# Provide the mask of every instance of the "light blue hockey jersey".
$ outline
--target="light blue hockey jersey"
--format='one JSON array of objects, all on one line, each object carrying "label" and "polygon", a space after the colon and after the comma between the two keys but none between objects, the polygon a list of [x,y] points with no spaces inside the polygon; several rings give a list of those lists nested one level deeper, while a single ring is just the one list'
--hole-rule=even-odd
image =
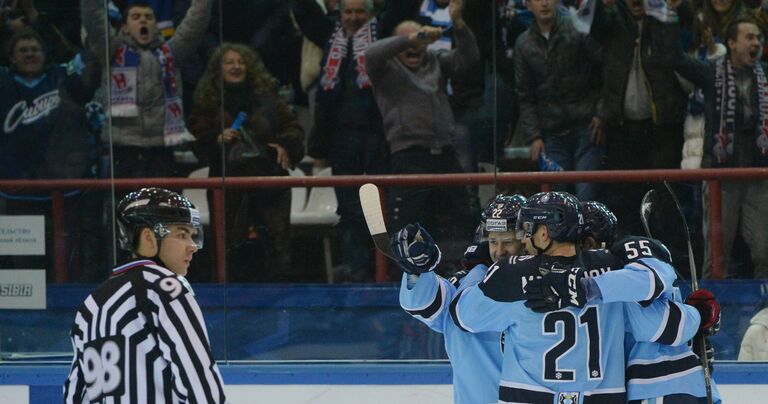
[{"label": "light blue hockey jersey", "polygon": [[[516,257],[494,264],[482,282],[459,292],[450,307],[454,322],[461,328],[471,332],[505,331],[506,341],[499,392],[499,402],[556,403],[626,403],[624,339],[625,332],[631,333],[638,341],[651,341],[660,336],[658,330],[665,321],[664,314],[679,308],[664,301],[654,301],[650,303],[651,310],[638,310],[630,315],[625,313],[625,303],[610,303],[588,304],[582,308],[569,308],[544,314],[532,312],[524,306],[524,287],[527,281],[539,276],[554,266],[563,267],[582,265],[591,273],[602,273],[621,267],[621,263],[607,251],[585,251],[577,263],[576,257]],[[645,296],[652,294],[647,283],[634,285],[636,292]],[[698,324],[698,314],[680,309],[681,315],[692,315],[691,321]],[[686,341],[680,336],[681,344]]]},{"label": "light blue hockey jersey", "polygon": [[[498,403],[498,384],[501,373],[502,354],[501,345],[501,335],[498,331],[474,334],[463,332],[451,320],[447,309],[457,290],[454,284],[434,273],[430,272],[419,276],[412,288],[408,288],[408,275],[404,274],[402,279],[399,298],[401,306],[404,310],[437,332],[443,333],[446,351],[452,364],[453,378],[454,402],[458,404],[475,404]],[[486,265],[477,265],[463,278],[459,281],[458,291],[477,283],[485,277],[487,270]]]},{"label": "light blue hockey jersey", "polygon": [[[698,397],[706,397],[703,369],[699,358],[688,345],[679,343],[688,341],[696,334],[700,319],[697,311],[692,307],[684,304],[679,288],[675,286],[677,276],[672,266],[655,258],[643,258],[627,265],[623,271],[615,271],[593,278],[600,288],[603,302],[625,302],[628,312],[627,319],[633,318],[636,311],[664,307],[660,305],[644,308],[632,301],[647,301],[652,298],[667,302],[667,308],[661,314],[665,320],[657,330],[654,342],[637,341],[630,332],[626,337],[627,367],[626,374],[628,400],[640,400],[676,394],[687,394]],[[637,293],[637,285],[642,283],[642,279],[657,279],[656,285],[664,285],[660,289],[656,288],[651,295],[641,296]],[[712,390],[714,402],[720,402],[720,395],[713,379]]]}]

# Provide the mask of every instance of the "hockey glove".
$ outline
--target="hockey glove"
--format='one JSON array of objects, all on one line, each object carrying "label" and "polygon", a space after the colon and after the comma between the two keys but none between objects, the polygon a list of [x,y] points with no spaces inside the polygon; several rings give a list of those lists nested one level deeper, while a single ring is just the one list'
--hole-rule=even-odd
[{"label": "hockey glove", "polygon": [[400,267],[406,273],[416,275],[434,270],[441,260],[441,253],[437,245],[427,231],[419,223],[414,224],[409,224],[392,236],[391,241],[392,249]]},{"label": "hockey glove", "polygon": [[493,263],[490,253],[488,242],[484,241],[476,244],[472,244],[467,247],[461,262],[462,265],[465,270],[471,270],[476,266],[481,264],[490,267]]},{"label": "hockey glove", "polygon": [[583,268],[560,268],[552,267],[548,273],[541,278],[529,281],[525,287],[526,306],[535,312],[542,313],[559,310],[568,307],[582,307],[586,304],[587,298],[587,294],[585,289],[581,282],[584,272]]},{"label": "hockey glove", "polygon": [[701,322],[699,328],[699,332],[706,336],[711,336],[716,334],[720,328],[720,306],[713,293],[705,289],[701,289],[691,293],[686,300],[685,303],[696,308],[700,314],[701,318]]}]

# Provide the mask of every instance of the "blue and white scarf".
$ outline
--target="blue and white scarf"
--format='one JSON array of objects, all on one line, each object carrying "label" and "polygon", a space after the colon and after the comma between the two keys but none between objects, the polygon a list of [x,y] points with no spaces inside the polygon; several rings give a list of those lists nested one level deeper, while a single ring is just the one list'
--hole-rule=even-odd
[{"label": "blue and white scarf", "polygon": [[[196,140],[187,130],[184,119],[184,111],[178,82],[175,75],[174,59],[171,48],[164,42],[155,50],[155,54],[161,67],[163,88],[165,97],[165,103],[164,142],[165,146],[173,146]],[[112,71],[111,90],[111,112],[114,117],[136,117],[140,114],[137,104],[138,70],[140,62],[140,54],[126,45],[122,45],[117,51]]]}]

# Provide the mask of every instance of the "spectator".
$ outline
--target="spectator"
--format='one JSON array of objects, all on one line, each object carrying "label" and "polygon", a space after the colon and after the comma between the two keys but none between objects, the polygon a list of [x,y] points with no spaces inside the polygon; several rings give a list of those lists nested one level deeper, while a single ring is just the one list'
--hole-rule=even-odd
[{"label": "spectator", "polygon": [[[316,44],[324,46],[314,114],[314,125],[308,141],[308,154],[315,159],[315,166],[321,168],[331,165],[334,175],[382,174],[387,172],[388,152],[382,129],[381,117],[374,98],[365,64],[367,50],[381,33],[380,27],[387,24],[373,15],[373,3],[369,0],[346,0],[341,3],[340,21],[335,22],[325,14],[315,0],[296,0],[294,10],[295,18],[303,33]],[[363,217],[358,195],[357,187],[337,187],[335,190],[340,218],[338,229],[342,254],[342,265],[339,269],[338,278],[342,281],[369,281],[373,279],[373,246]]]},{"label": "spectator", "polygon": [[[702,167],[709,168],[742,167],[768,167],[768,134],[764,122],[768,119],[762,111],[768,110],[768,100],[765,94],[768,90],[763,66],[759,61],[762,48],[760,31],[753,19],[741,17],[734,20],[726,31],[727,56],[712,62],[702,61],[680,52],[676,62],[677,72],[704,90],[705,137]],[[768,278],[768,205],[768,180],[751,181],[721,181],[722,229],[724,268],[727,270],[737,229],[740,222],[742,236],[750,248],[755,278]],[[703,229],[705,237],[705,249],[703,276],[710,277],[712,268],[711,249],[708,196],[709,190],[705,183],[703,198],[704,202]]]},{"label": "spectator", "polygon": [[694,25],[704,25],[712,28],[714,40],[721,43],[725,43],[726,30],[728,26],[736,17],[743,16],[748,11],[742,0],[703,0],[701,8],[701,18],[697,18],[693,20]]},{"label": "spectator", "polygon": [[[447,87],[448,97],[454,117],[455,125],[454,143],[462,170],[466,172],[477,172],[479,161],[495,163],[494,144],[502,146],[509,136],[507,129],[516,118],[515,100],[508,97],[511,92],[499,79],[498,103],[503,103],[504,107],[494,111],[493,84],[497,77],[492,72],[494,34],[494,6],[489,7],[485,0],[467,0],[463,12],[463,18],[472,31],[481,57],[469,66],[460,74],[455,75],[448,80]],[[449,0],[391,0],[388,4],[388,11],[392,21],[399,23],[406,20],[412,20],[424,26],[442,28],[443,36],[427,46],[428,51],[455,49],[456,43],[449,11]],[[498,119],[501,134],[498,139],[494,139],[493,119]],[[477,195],[477,186],[469,186],[470,191]]]},{"label": "spectator", "polygon": [[747,329],[743,337],[738,357],[738,361],[768,361],[768,305],[763,305],[763,307],[750,321],[750,325]]},{"label": "spectator", "polygon": [[[193,54],[208,25],[212,0],[195,0],[172,38],[166,41],[161,38],[153,10],[147,3],[136,1],[123,11],[124,24],[119,34],[110,41],[111,81],[111,139],[113,146],[113,171],[115,177],[160,177],[177,175],[172,148],[194,141],[194,137],[187,131],[184,119],[179,68]],[[90,37],[103,38],[105,13],[98,2],[88,1],[83,4],[83,14],[90,17],[83,20]],[[106,59],[99,47],[94,47],[101,60]]]},{"label": "spectator", "polygon": [[[179,3],[180,0],[144,0],[143,2],[150,6],[153,10],[157,21],[157,28],[164,39],[170,39],[175,32],[175,28],[173,19],[175,8],[175,3]],[[140,1],[128,0],[115,0],[121,9],[125,9],[131,5],[139,2]],[[182,0],[185,2],[189,0]]]},{"label": "spectator", "polygon": [[[285,102],[277,93],[277,82],[268,72],[256,53],[245,45],[225,43],[216,49],[209,61],[206,72],[199,82],[195,94],[195,109],[190,120],[190,127],[198,140],[199,159],[210,163],[210,177],[227,176],[284,176],[304,155],[304,133]],[[289,238],[290,188],[227,191],[225,202],[225,222],[229,259],[228,271],[232,280],[243,281],[282,279],[291,271]],[[241,112],[247,116],[240,129],[233,127],[233,123]],[[258,245],[263,248],[264,256],[253,259]],[[257,273],[257,265],[263,265],[262,273]]]},{"label": "spectator", "polygon": [[[282,86],[291,87],[297,93],[302,93],[299,82],[300,67],[301,38],[293,24],[290,15],[291,1],[283,0],[217,0],[213,9],[211,23],[208,28],[207,43],[216,45],[221,42],[230,42],[246,44],[256,51],[270,74],[276,78]],[[221,7],[216,3],[222,3]]]},{"label": "spectator", "polygon": [[[413,21],[405,21],[396,27],[395,36],[374,43],[366,53],[366,66],[375,90],[376,99],[383,116],[385,133],[392,153],[391,162],[393,174],[462,173],[453,141],[455,133],[454,119],[448,100],[446,85],[448,79],[462,72],[478,60],[479,53],[474,36],[463,20],[461,0],[452,0],[449,7],[457,43],[453,50],[427,51],[427,45],[443,37],[443,29],[421,25]],[[392,214],[391,226],[399,229],[410,223],[419,222],[427,228],[440,229],[444,232],[435,235],[436,239],[449,236],[457,241],[470,236],[476,211],[470,202],[475,201],[464,188],[436,187],[395,187],[391,189],[388,209]],[[437,223],[442,218],[446,223]]]},{"label": "spectator", "polygon": [[[681,168],[686,169],[696,169],[701,167],[701,161],[703,154],[704,124],[704,96],[703,91],[699,88],[686,88],[690,94],[689,96],[688,111],[684,125],[684,144],[682,154]],[[699,33],[696,35],[695,46],[690,53],[701,60],[714,60],[723,57],[726,53],[726,48],[722,43],[716,42],[711,28],[707,27],[702,27]],[[684,84],[692,86],[687,80]]]},{"label": "spectator", "polygon": [[[604,47],[605,63],[603,74],[603,93],[601,117],[605,124],[607,137],[607,168],[613,170],[679,168],[683,143],[683,124],[687,111],[687,93],[683,89],[669,64],[664,63],[657,39],[665,24],[646,13],[643,0],[604,0],[597,2],[590,35]],[[608,187],[605,202],[616,215],[620,223],[619,237],[630,234],[642,234],[642,228],[636,211],[646,189],[635,184],[617,184]]]},{"label": "spectator", "polygon": [[[92,142],[89,136],[84,105],[92,98],[99,81],[99,65],[93,57],[79,55],[66,65],[50,64],[43,50],[44,42],[35,31],[21,31],[10,38],[8,45],[8,57],[12,66],[0,68],[0,118],[3,124],[0,134],[0,179],[27,179],[82,178],[88,175],[92,162]],[[50,202],[42,195],[21,195],[2,192],[0,197],[4,203],[2,214],[31,214],[50,215]],[[79,210],[73,207],[75,214],[67,217],[76,223]],[[47,263],[34,262],[36,267],[52,267]],[[13,261],[17,263],[27,262],[22,259]]]},{"label": "spectator", "polygon": [[[566,170],[600,170],[604,151],[604,142],[601,118],[597,117],[598,86],[596,78],[599,71],[600,50],[592,38],[575,30],[568,16],[563,15],[559,8],[560,0],[532,0],[526,4],[534,16],[534,24],[517,39],[514,50],[515,61],[516,88],[520,104],[521,131],[530,147],[530,159],[536,163],[545,155]],[[598,196],[598,184],[580,183],[575,185],[575,193],[581,200],[595,200]],[[555,188],[565,190],[563,185]]]},{"label": "spectator", "polygon": [[0,114],[4,122],[0,148],[0,178],[81,178],[88,172],[88,151],[83,148],[87,141],[88,131],[85,118],[84,104],[90,100],[98,83],[99,74],[98,65],[94,58],[79,56],[66,65],[53,65],[48,63],[42,38],[33,31],[23,31],[14,35],[8,42],[8,56],[11,63],[10,68],[0,68],[0,87],[3,95],[0,99]]},{"label": "spectator", "polygon": [[[5,3],[0,9],[0,42],[4,43],[16,33],[33,30],[39,34],[43,41],[44,50],[49,61],[56,63],[67,63],[77,54],[78,50],[76,44],[66,37],[57,26],[55,17],[48,13],[38,11],[35,4],[34,0],[12,0]],[[2,65],[7,65],[8,60],[2,56]],[[72,12],[67,10],[63,13]]]}]

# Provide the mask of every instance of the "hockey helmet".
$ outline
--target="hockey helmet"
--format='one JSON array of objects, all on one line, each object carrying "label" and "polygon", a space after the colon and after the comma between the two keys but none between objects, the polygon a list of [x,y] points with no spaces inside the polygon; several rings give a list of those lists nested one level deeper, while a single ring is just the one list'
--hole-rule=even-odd
[{"label": "hockey helmet", "polygon": [[581,232],[584,222],[579,201],[575,196],[565,192],[541,192],[529,197],[526,203],[520,210],[516,226],[520,238],[531,237],[539,225],[546,225],[550,239],[557,241],[579,242],[581,238]]},{"label": "hockey helmet", "polygon": [[617,217],[603,204],[596,201],[587,201],[581,203],[582,212],[584,219],[584,224],[582,232],[583,239],[590,236],[599,243],[604,243],[604,246],[610,247],[615,240],[617,229]]},{"label": "hockey helmet", "polygon": [[487,206],[482,213],[481,218],[482,229],[485,235],[489,232],[506,232],[515,231],[517,217],[521,208],[526,202],[526,198],[518,194],[511,195],[499,194]]},{"label": "hockey helmet", "polygon": [[118,226],[120,247],[125,250],[133,251],[135,247],[134,242],[134,233],[137,228],[147,227],[154,232],[158,240],[161,240],[171,232],[167,225],[187,225],[193,228],[192,239],[198,248],[203,248],[203,232],[199,212],[187,198],[172,191],[160,188],[143,188],[138,191],[132,192],[125,196],[118,204],[116,210],[116,218]]}]

